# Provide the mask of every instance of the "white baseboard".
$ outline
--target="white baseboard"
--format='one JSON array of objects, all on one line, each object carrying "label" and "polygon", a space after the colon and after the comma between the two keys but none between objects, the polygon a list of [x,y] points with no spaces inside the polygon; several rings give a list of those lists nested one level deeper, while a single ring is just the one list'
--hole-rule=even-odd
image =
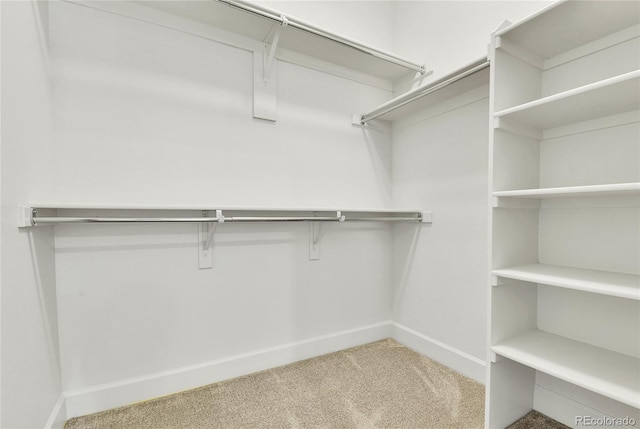
[{"label": "white baseboard", "polygon": [[65,392],[67,414],[69,418],[105,410],[206,385],[212,383],[256,372],[387,338],[392,336],[392,322],[387,321],[331,334],[238,355],[141,377],[133,378],[80,390]]},{"label": "white baseboard", "polygon": [[588,416],[595,419],[619,418],[628,420],[633,419],[634,424],[614,425],[590,425],[593,426],[610,428],[615,427],[619,428],[636,429],[640,428],[640,410],[613,400],[542,373],[537,373],[534,395],[534,409],[572,428],[581,428],[589,426],[588,424],[580,424],[576,421],[576,417],[580,416],[584,418]]},{"label": "white baseboard", "polygon": [[484,361],[439,341],[424,335],[403,325],[393,322],[393,333],[392,338],[412,349],[464,375],[484,384],[486,365]]},{"label": "white baseboard", "polygon": [[66,415],[65,398],[62,394],[56,403],[46,424],[44,429],[63,429],[66,421]]}]

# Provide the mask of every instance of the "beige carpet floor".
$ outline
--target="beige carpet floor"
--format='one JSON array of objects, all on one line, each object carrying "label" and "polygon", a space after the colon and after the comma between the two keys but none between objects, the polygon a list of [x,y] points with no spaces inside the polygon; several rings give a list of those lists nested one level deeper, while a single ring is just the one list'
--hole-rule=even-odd
[{"label": "beige carpet floor", "polygon": [[570,429],[570,427],[551,419],[548,417],[534,410],[530,412],[516,422],[509,426],[507,429]]},{"label": "beige carpet floor", "polygon": [[[353,429],[396,428],[419,429],[444,428],[471,429],[483,427],[484,413],[484,386],[407,348],[391,339],[380,341],[257,373],[148,401],[90,415],[69,419],[65,429],[205,429],[302,428]],[[535,426],[516,426],[517,429],[532,427],[543,428],[538,421]]]}]

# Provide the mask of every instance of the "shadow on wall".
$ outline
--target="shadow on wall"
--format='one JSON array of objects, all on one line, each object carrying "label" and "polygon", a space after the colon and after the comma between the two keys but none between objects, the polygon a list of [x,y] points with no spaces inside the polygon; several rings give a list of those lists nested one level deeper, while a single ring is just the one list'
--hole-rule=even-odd
[{"label": "shadow on wall", "polygon": [[29,246],[31,257],[31,261],[40,311],[43,316],[44,328],[46,333],[49,356],[52,358],[49,361],[53,373],[60,377],[60,367],[58,363],[59,350],[58,345],[57,307],[56,296],[55,271],[53,228],[47,228],[39,229],[31,228],[28,230],[19,232],[28,235]]},{"label": "shadow on wall", "polygon": [[385,126],[381,124],[376,124],[370,123],[362,127],[362,135],[368,151],[375,176],[377,187],[380,191],[380,199],[387,205],[391,205],[392,200],[391,187],[391,152],[392,152],[390,135],[391,131],[390,126]]},{"label": "shadow on wall", "polygon": [[[415,261],[415,254],[417,247],[423,228],[410,225],[400,225],[394,225],[393,234],[394,240],[393,247],[394,251],[393,256],[393,310],[392,314],[394,319],[398,311],[404,295],[405,290],[409,281],[409,276],[413,271],[412,267]],[[431,223],[422,225],[432,227]]]}]

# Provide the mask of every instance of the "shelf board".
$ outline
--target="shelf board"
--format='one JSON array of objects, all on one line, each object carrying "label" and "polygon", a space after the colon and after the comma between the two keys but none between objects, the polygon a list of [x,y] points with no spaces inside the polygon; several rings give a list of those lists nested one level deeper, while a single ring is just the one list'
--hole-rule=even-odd
[{"label": "shelf board", "polygon": [[[447,75],[425,85],[418,87],[383,104],[373,110],[362,115],[364,119],[373,115],[377,118],[390,121],[400,119],[469,91],[489,84],[490,68],[485,57]],[[466,74],[481,66],[481,70]]]},{"label": "shelf board", "polygon": [[636,195],[640,195],[640,183],[634,182],[633,183],[611,184],[593,185],[562,187],[528,189],[520,190],[495,191],[492,196],[502,198],[517,198],[538,199],[559,198],[582,197],[605,196]]},{"label": "shelf board", "polygon": [[494,113],[496,118],[512,121],[541,129],[546,129],[618,114],[640,109],[640,69],[625,74],[556,94]]},{"label": "shelf board", "polygon": [[27,204],[28,207],[37,209],[60,210],[72,210],[76,211],[87,210],[106,210],[129,211],[210,211],[220,209],[227,211],[248,211],[271,212],[334,212],[339,210],[348,213],[384,213],[396,215],[419,212],[421,210],[389,208],[345,208],[325,207],[298,207],[292,206],[286,207],[268,206],[242,206],[204,203],[200,205],[196,204],[116,204],[102,203],[98,204],[45,202],[41,201]]},{"label": "shelf board", "polygon": [[573,1],[556,3],[498,32],[497,35],[505,38],[543,59],[552,57],[632,26],[640,23],[640,3],[631,1],[593,1],[589,2]]},{"label": "shelf board", "polygon": [[[345,45],[339,42],[315,35],[291,26],[284,28],[277,47],[314,57],[318,59],[391,81],[397,80],[415,72],[403,66],[371,55],[365,52]],[[193,1],[187,0],[177,1],[173,0],[167,1],[144,1],[138,2],[144,5],[177,16],[189,19],[243,36],[261,42],[268,39],[273,33],[274,26],[279,27],[280,23],[256,14],[241,10],[219,1]],[[399,58],[395,55],[376,49],[381,54]],[[365,45],[357,40],[347,39],[351,42],[363,46]],[[301,23],[305,21],[287,15],[287,17]],[[272,10],[273,16],[281,16],[280,12]],[[327,29],[324,33],[331,34]],[[348,38],[335,34],[344,39]]]},{"label": "shelf board", "polygon": [[640,403],[640,359],[552,334],[542,331],[531,331],[511,338],[491,348],[494,353],[576,385],[637,408]]},{"label": "shelf board", "polygon": [[640,276],[636,275],[595,270],[591,270],[560,266],[541,264],[520,265],[491,271],[493,275],[498,277],[524,281],[553,286],[636,300],[640,300]]}]

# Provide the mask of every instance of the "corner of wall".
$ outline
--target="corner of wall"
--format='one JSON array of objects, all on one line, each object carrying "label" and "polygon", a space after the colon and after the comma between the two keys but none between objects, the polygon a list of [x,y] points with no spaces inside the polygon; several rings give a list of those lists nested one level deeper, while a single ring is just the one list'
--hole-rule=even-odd
[{"label": "corner of wall", "polygon": [[393,334],[392,338],[410,348],[450,368],[463,375],[473,379],[480,383],[485,384],[485,370],[486,366],[485,362],[462,351],[422,334],[403,325],[393,322]]},{"label": "corner of wall", "polygon": [[66,419],[66,401],[64,395],[61,395],[56,403],[46,424],[44,429],[63,429],[65,425]]}]

